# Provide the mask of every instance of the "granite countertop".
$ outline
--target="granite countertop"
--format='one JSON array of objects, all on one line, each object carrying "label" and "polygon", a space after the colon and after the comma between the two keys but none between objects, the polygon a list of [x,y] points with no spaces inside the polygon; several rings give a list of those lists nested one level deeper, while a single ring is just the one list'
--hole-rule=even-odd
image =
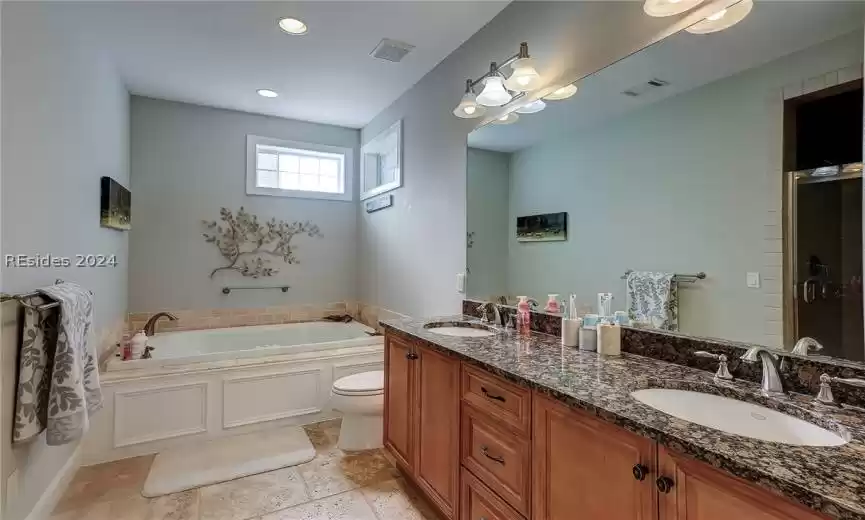
[{"label": "granite countertop", "polygon": [[[776,398],[762,397],[759,386],[749,381],[715,382],[712,373],[646,357],[626,353],[619,357],[607,357],[562,346],[557,337],[536,333],[526,337],[503,331],[494,336],[477,338],[443,336],[424,329],[424,323],[447,321],[478,321],[470,317],[451,316],[424,320],[385,320],[380,323],[385,329],[420,338],[435,348],[448,352],[512,381],[528,386],[629,430],[654,439],[673,450],[701,460],[761,486],[778,492],[831,518],[865,520],[865,410],[851,408],[837,409],[814,405],[812,396],[793,394]],[[757,440],[723,432],[675,418],[639,402],[629,395],[632,390],[654,386],[688,389],[733,397],[767,406],[849,436],[851,442],[839,447],[792,446]]]}]

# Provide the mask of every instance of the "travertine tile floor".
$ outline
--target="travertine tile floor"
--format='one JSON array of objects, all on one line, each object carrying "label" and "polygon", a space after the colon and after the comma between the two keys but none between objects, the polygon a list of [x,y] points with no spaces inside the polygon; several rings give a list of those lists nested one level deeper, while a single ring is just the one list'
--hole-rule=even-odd
[{"label": "travertine tile floor", "polygon": [[317,457],[309,463],[154,499],[142,498],[140,492],[152,461],[153,456],[139,457],[80,469],[50,520],[400,520],[438,520],[431,508],[403,480],[381,450],[347,453],[336,448],[340,421],[336,420],[306,426],[305,430],[317,451]]}]

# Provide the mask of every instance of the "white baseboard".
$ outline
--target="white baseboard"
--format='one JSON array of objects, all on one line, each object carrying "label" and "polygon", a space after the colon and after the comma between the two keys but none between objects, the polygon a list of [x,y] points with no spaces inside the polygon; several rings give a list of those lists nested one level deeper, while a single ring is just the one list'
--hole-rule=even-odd
[{"label": "white baseboard", "polygon": [[27,516],[25,520],[48,520],[74,477],[76,472],[80,466],[80,462],[82,454],[82,445],[80,443],[69,459],[60,470]]}]

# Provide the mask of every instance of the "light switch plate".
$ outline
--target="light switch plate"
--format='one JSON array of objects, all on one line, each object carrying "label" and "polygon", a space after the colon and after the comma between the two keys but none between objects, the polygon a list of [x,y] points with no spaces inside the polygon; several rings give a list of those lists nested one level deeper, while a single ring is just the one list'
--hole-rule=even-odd
[{"label": "light switch plate", "polygon": [[760,288],[760,276],[759,272],[748,272],[746,275],[746,281],[747,287],[752,288]]},{"label": "light switch plate", "polygon": [[465,288],[466,276],[464,273],[460,273],[458,274],[457,275],[457,292],[463,294],[461,293],[465,293]]}]

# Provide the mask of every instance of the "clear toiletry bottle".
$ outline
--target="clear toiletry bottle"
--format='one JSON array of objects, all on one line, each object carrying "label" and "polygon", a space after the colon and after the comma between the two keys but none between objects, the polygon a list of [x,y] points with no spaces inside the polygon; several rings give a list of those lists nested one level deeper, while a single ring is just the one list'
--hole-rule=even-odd
[{"label": "clear toiletry bottle", "polygon": [[516,329],[519,334],[530,334],[530,308],[527,296],[519,296],[519,302],[517,308]]}]

